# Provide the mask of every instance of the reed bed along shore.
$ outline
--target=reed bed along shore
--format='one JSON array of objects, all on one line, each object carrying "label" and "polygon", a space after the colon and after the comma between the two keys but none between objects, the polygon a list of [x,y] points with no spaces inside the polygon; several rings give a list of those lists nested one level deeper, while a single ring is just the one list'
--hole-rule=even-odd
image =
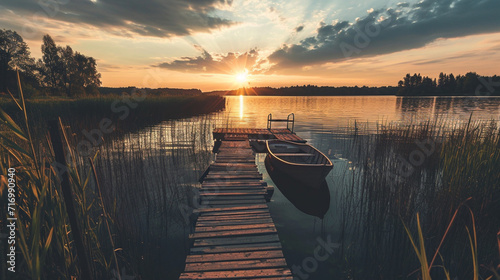
[{"label": "reed bed along shore", "polygon": [[[369,135],[360,135],[356,129],[348,144],[353,165],[352,172],[347,172],[337,198],[337,210],[340,214],[340,240],[344,246],[342,253],[344,259],[351,260],[344,263],[345,277],[379,279],[420,279],[425,278],[418,268],[428,267],[431,279],[446,279],[447,273],[454,279],[498,279],[499,250],[497,238],[500,222],[500,132],[498,121],[472,121],[456,125],[431,121],[417,124],[399,124],[381,125],[377,133]],[[422,234],[424,250],[418,258],[408,235],[418,239],[418,231]],[[423,256],[427,256],[427,262],[422,264]],[[470,243],[469,236],[474,236],[474,242]]]},{"label": "reed bed along shore", "polygon": [[[46,133],[47,121],[61,116],[65,124],[73,128],[74,133],[80,133],[84,129],[88,130],[99,128],[99,123],[104,119],[110,119],[115,128],[114,135],[132,132],[147,126],[155,125],[165,120],[183,118],[215,112],[225,108],[225,98],[218,96],[195,95],[185,96],[174,95],[168,96],[149,95],[145,94],[142,98],[137,95],[110,95],[95,97],[83,97],[75,99],[63,98],[45,98],[26,100],[27,113],[30,117],[29,121],[35,135]],[[16,120],[22,119],[23,115],[19,110],[17,105],[9,98],[0,98],[0,107]]]},{"label": "reed bed along shore", "polygon": [[99,177],[107,187],[103,196],[109,205],[116,205],[115,222],[120,231],[119,243],[128,254],[134,271],[144,279],[154,279],[159,275],[163,275],[168,279],[176,279],[183,269],[185,257],[190,245],[187,237],[193,222],[190,213],[196,203],[194,199],[199,177],[213,159],[211,134],[214,127],[207,117],[201,116],[185,120],[166,121],[157,126],[145,128],[120,140],[104,145],[100,149],[101,156],[97,161]]},{"label": "reed bed along shore", "polygon": [[[10,103],[2,102],[1,107],[1,148],[0,159],[1,177],[0,200],[5,202],[10,193],[7,189],[9,168],[15,168],[16,192],[16,216],[18,220],[16,267],[17,274],[9,274],[10,279],[80,279],[82,273],[77,261],[81,256],[75,251],[73,237],[61,192],[59,175],[62,169],[54,164],[54,152],[46,128],[47,120],[61,115],[69,177],[79,226],[83,234],[83,243],[94,279],[116,279],[127,276],[136,279],[154,279],[159,273],[166,275],[179,273],[170,267],[154,261],[185,253],[183,249],[171,248],[164,242],[175,229],[181,232],[171,243],[181,243],[187,235],[184,207],[189,209],[194,174],[208,164],[211,147],[207,146],[213,128],[200,116],[196,124],[167,120],[214,112],[224,107],[224,98],[199,96],[191,97],[153,97],[142,100],[136,106],[122,107],[121,111],[112,112],[114,98],[94,98],[53,102],[24,100],[21,91],[20,98]],[[108,134],[98,135],[99,145],[95,145],[85,156],[78,152],[77,146],[85,137],[84,130],[89,131],[103,118],[109,118],[116,126],[116,130]],[[166,120],[167,125],[177,127],[168,133],[160,129],[153,130],[154,125]],[[8,214],[5,206],[0,210],[1,222],[3,228]],[[6,263],[1,263],[1,279],[7,277]],[[93,159],[97,172],[93,174],[89,159]],[[143,135],[149,133],[148,137],[139,137],[132,139],[130,135]],[[2,242],[1,253],[7,253],[7,249]],[[125,113],[125,107],[129,110],[126,118],[120,118]],[[98,191],[97,181],[103,192]]]}]

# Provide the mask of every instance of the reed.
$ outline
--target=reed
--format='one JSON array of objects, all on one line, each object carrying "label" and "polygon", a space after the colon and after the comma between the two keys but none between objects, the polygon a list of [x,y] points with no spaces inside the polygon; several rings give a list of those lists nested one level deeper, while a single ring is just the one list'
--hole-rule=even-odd
[{"label": "reed", "polygon": [[[214,124],[205,117],[197,117],[183,121],[167,120],[214,112],[224,107],[224,99],[216,96],[170,97],[149,96],[134,108],[130,108],[130,114],[123,120],[109,109],[121,96],[72,100],[37,100],[25,101],[20,87],[20,101],[14,97],[10,102],[2,101],[0,112],[1,123],[0,164],[3,183],[9,167],[15,167],[18,183],[19,231],[19,246],[21,250],[17,275],[19,279],[62,279],[81,278],[64,203],[60,191],[57,166],[50,166],[54,159],[51,143],[46,134],[46,120],[61,115],[64,124],[65,142],[71,185],[75,198],[78,217],[84,236],[84,242],[95,279],[118,279],[122,276],[133,275],[140,279],[155,279],[160,273],[174,279],[182,269],[186,250],[189,225],[185,220],[185,209],[192,206],[195,193],[196,174],[200,174],[211,159],[211,133]],[[93,148],[91,153],[95,167],[95,172],[87,158],[78,153],[75,148],[83,138],[82,131],[94,128],[102,118],[110,118],[117,127],[113,133],[104,136],[104,143]],[[6,199],[6,184],[1,183],[0,199]],[[6,214],[3,206],[0,210],[2,224]]]},{"label": "reed", "polygon": [[[479,270],[480,264],[488,265],[498,257],[493,247],[500,222],[500,174],[498,170],[500,166],[500,137],[498,123],[494,121],[470,121],[462,124],[453,124],[436,121],[419,123],[379,125],[377,133],[369,135],[356,132],[352,138],[350,154],[357,168],[345,180],[349,180],[339,194],[339,209],[342,215],[343,241],[351,246],[344,256],[351,259],[351,263],[355,263],[360,276],[381,279],[403,279],[428,257],[427,252],[439,251],[442,260],[439,264],[435,254],[431,264],[444,267],[449,270],[421,270],[421,279],[436,279],[445,278],[448,273],[452,279],[458,275],[472,279],[479,273],[484,278],[491,275],[491,270]],[[470,228],[470,217],[462,212],[454,217],[455,210],[470,197],[466,204],[475,215],[472,239],[463,230],[466,225]],[[409,240],[408,235],[412,232],[417,232],[419,242]],[[459,244],[468,244],[473,239],[473,251]],[[453,218],[456,225],[450,229],[446,228]],[[408,253],[414,250],[419,257]],[[446,235],[446,239],[437,238]]]},{"label": "reed", "polygon": [[185,255],[189,248],[188,233],[190,229],[189,210],[196,203],[193,199],[196,192],[197,180],[212,159],[212,144],[211,133],[214,127],[209,118],[200,116],[185,120],[165,121],[160,125],[143,129],[126,137],[105,143],[99,149],[103,156],[98,158],[96,162],[97,171],[103,190],[103,195],[106,205],[115,205],[116,225],[120,233],[117,243],[124,249],[132,263],[136,274],[146,279],[153,279],[160,274],[168,278],[175,279],[183,269]]},{"label": "reed", "polygon": [[[20,85],[19,84],[20,102],[14,101],[20,110],[23,117],[23,124],[18,124],[4,111],[0,108],[0,118],[2,122],[0,167],[2,179],[6,177],[8,168],[16,168],[16,207],[18,221],[17,232],[17,245],[20,253],[18,257],[15,277],[22,279],[69,279],[73,277],[79,277],[80,272],[75,263],[76,256],[65,207],[60,190],[57,166],[50,165],[55,161],[50,141],[46,140],[35,139],[32,135],[28,113]],[[92,193],[88,188],[89,174],[83,174],[75,161],[70,161],[67,171],[70,175],[72,189],[74,193],[77,207],[76,211],[84,233],[84,242],[91,258],[92,272],[96,278],[111,276],[109,272],[109,257],[105,255],[111,253],[112,249],[102,240],[102,217],[88,214],[100,210],[101,206],[93,197]],[[6,185],[2,183],[0,194],[2,201],[6,198]],[[3,206],[0,213],[3,221],[7,215]]]},{"label": "reed", "polygon": [[[60,117],[66,125],[72,128],[73,132],[81,135],[81,130],[97,128],[100,121],[105,118],[110,119],[115,126],[114,137],[137,131],[146,126],[152,126],[169,119],[176,119],[207,114],[223,109],[225,105],[224,97],[199,95],[191,96],[160,96],[149,94],[142,100],[135,100],[129,95],[118,96],[114,95],[109,95],[97,97],[83,97],[76,99],[62,98],[36,99],[26,100],[26,113],[31,116],[29,120],[33,135],[42,138],[47,129],[46,121]],[[19,111],[15,102],[0,97],[0,106],[15,120],[23,120],[23,113]]]}]

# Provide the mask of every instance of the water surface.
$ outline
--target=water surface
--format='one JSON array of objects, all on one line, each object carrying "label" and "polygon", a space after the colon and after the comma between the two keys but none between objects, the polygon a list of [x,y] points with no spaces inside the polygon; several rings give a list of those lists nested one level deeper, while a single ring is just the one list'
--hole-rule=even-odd
[{"label": "water surface", "polygon": [[[334,169],[326,179],[332,198],[330,208],[323,220],[303,213],[294,207],[277,188],[269,205],[283,244],[285,256],[290,266],[306,268],[297,274],[298,279],[327,279],[338,276],[338,269],[331,266],[341,252],[333,252],[328,260],[315,264],[308,261],[321,242],[330,239],[336,242],[346,242],[340,236],[338,202],[336,195],[349,184],[348,180],[355,167],[351,161],[345,142],[354,131],[367,134],[375,133],[382,124],[415,123],[428,120],[442,122],[449,126],[472,119],[477,120],[500,120],[500,98],[428,97],[413,98],[409,97],[378,96],[366,97],[275,97],[235,96],[227,97],[226,110],[201,117],[197,117],[176,121],[167,121],[128,136],[111,146],[111,150],[117,153],[143,146],[142,151],[132,157],[141,157],[147,163],[163,157],[157,165],[162,168],[146,167],[143,173],[139,172],[141,180],[155,179],[155,185],[175,183],[185,186],[197,186],[196,178],[210,162],[213,158],[206,154],[214,143],[209,132],[216,127],[233,127],[266,128],[268,114],[272,112],[273,118],[286,118],[289,113],[295,113],[294,132],[329,156],[334,163]],[[185,236],[189,230],[189,225],[185,223],[186,218],[176,218],[177,223],[167,223],[175,232],[168,235],[169,242],[159,244],[167,251],[171,251],[168,244],[186,244]],[[142,207],[147,207],[148,223],[155,224],[155,220],[165,220],[164,207],[150,209],[148,205]],[[182,261],[186,255],[176,253],[167,269],[180,272],[182,268]],[[273,185],[264,166],[264,155],[260,153],[257,157],[258,167],[268,184]],[[174,209],[169,209],[169,215],[180,214],[175,208],[182,208],[186,202],[182,202],[186,197],[182,195],[176,203]],[[145,187],[153,192],[157,192],[157,187],[146,183]],[[159,200],[154,206],[170,202]],[[285,124],[273,124],[273,127],[283,127]]]}]

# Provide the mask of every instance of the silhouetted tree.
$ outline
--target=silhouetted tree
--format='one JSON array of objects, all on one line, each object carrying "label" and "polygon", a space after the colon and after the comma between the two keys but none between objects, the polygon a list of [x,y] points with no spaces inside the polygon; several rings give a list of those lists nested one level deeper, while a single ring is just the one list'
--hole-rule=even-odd
[{"label": "silhouetted tree", "polygon": [[42,51],[43,55],[43,72],[45,85],[54,89],[58,92],[64,92],[67,96],[71,96],[87,94],[98,94],[98,88],[101,84],[100,80],[101,76],[97,70],[97,64],[94,58],[86,56],[78,52],[74,52],[70,46],[62,47],[58,47],[49,35],[45,35],[43,39]]},{"label": "silhouetted tree", "polygon": [[457,75],[456,77],[452,74],[448,74],[441,72],[437,80],[433,80],[428,77],[422,77],[416,73],[412,76],[408,74],[401,80],[398,83],[398,95],[475,95],[478,88],[488,92],[488,95],[500,95],[500,88],[498,88],[500,81],[496,75],[492,77],[481,76],[474,72],[470,72],[463,75]]},{"label": "silhouetted tree", "polygon": [[42,55],[43,67],[41,71],[43,78],[44,85],[57,91],[63,89],[63,84],[62,77],[64,69],[62,60],[59,54],[58,49],[53,39],[48,34],[43,37],[43,43],[41,48],[43,56]]},{"label": "silhouetted tree", "polygon": [[31,56],[29,48],[20,35],[14,31],[13,30],[0,30],[0,91],[6,91],[8,88],[12,90],[12,89],[17,87],[16,70],[18,70],[23,78],[24,84],[25,85],[32,88],[38,86],[38,81],[36,75],[35,61]]}]

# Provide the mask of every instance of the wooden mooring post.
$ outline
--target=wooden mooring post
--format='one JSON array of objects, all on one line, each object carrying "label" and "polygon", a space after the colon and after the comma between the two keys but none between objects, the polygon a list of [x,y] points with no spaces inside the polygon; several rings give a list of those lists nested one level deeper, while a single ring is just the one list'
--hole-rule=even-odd
[{"label": "wooden mooring post", "polygon": [[55,155],[56,164],[56,168],[58,168],[58,175],[61,182],[61,188],[70,224],[71,230],[75,244],[78,260],[81,272],[81,279],[93,280],[90,266],[85,249],[81,232],[78,222],[78,220],[74,204],[74,199],[72,193],[69,176],[68,175],[68,168],[64,152],[63,143],[59,129],[62,129],[60,119],[55,120],[50,120],[48,123],[49,131],[52,144]]}]

